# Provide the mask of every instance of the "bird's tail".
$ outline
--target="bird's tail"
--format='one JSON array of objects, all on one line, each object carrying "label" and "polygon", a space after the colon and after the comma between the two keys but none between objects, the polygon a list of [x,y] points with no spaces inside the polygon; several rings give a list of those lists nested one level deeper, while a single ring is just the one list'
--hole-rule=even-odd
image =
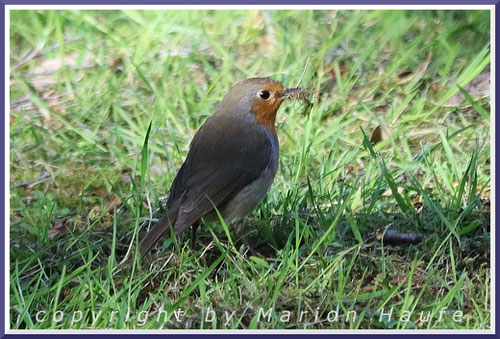
[{"label": "bird's tail", "polygon": [[170,226],[175,224],[178,208],[172,208],[161,218],[157,222],[149,232],[144,236],[139,245],[139,250],[141,257],[145,255],[157,242],[170,228]]}]

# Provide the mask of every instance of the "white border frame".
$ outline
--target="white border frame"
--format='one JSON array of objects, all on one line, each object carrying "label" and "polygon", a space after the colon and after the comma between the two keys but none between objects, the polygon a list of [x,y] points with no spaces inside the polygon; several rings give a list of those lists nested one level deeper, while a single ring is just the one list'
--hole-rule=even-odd
[{"label": "white border frame", "polygon": [[[495,273],[495,199],[495,77],[495,5],[490,5],[5,5],[5,114],[4,118],[5,130],[5,160],[5,206],[5,273],[5,310],[5,334],[472,334],[495,334],[495,305],[495,288],[496,284]],[[491,329],[487,330],[366,330],[315,330],[242,330],[238,329],[216,330],[172,330],[168,329],[160,330],[118,330],[114,329],[102,330],[11,330],[9,316],[10,312],[9,284],[10,248],[10,198],[10,135],[9,131],[10,109],[10,97],[9,93],[10,83],[10,11],[22,9],[28,10],[49,9],[59,10],[68,9],[76,10],[91,9],[99,10],[120,9],[128,9],[151,10],[195,10],[206,9],[229,10],[246,10],[255,9],[278,10],[292,9],[299,10],[361,10],[417,9],[444,10],[448,9],[471,10],[490,10],[490,50],[491,56],[490,69],[492,74],[490,91],[491,123],[490,131],[491,149],[491,183],[490,200],[493,207],[491,214],[490,240],[491,264],[490,297],[491,301],[490,322]]]}]

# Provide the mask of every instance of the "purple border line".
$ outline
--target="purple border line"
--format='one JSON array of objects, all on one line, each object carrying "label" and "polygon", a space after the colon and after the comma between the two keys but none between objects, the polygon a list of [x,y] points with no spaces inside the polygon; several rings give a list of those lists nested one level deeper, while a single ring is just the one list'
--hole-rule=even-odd
[{"label": "purple border line", "polygon": [[[477,1],[453,0],[443,0],[405,1],[385,0],[376,2],[367,0],[348,1],[322,0],[310,0],[307,4],[300,0],[252,0],[254,1],[245,0],[237,4],[244,5],[298,5],[302,4],[307,5],[495,5],[495,15],[500,0],[494,1],[481,0]],[[208,2],[199,0],[184,1],[176,0],[172,1],[146,0],[139,4],[136,0],[105,0],[101,1],[95,0],[79,0],[68,4],[68,1],[54,0],[43,1],[37,0],[11,1],[0,0],[0,17],[4,19],[6,5],[133,5],[212,5],[235,4],[233,0],[221,0]],[[5,254],[3,250],[0,254],[1,261],[0,296],[1,307],[0,312],[0,338],[8,337],[13,338],[53,338],[54,334],[34,334],[5,335],[4,305],[6,301],[4,293],[5,289]],[[5,25],[1,24],[0,30],[2,51],[1,55],[2,65],[1,69],[2,81],[0,87],[2,91],[2,104],[5,108],[5,63]],[[218,337],[222,335],[225,337],[236,338],[237,334],[204,334],[193,332],[189,332],[185,334],[168,334],[169,337]],[[2,198],[1,216],[5,221],[5,200],[7,196],[5,189],[5,166],[4,162],[0,172],[2,176],[1,185],[4,194]],[[126,334],[115,334],[108,335],[100,334],[73,334],[63,333],[57,336],[70,337],[92,336],[97,337],[121,337]],[[348,338],[369,336],[358,332],[357,334],[316,334],[323,337]],[[245,334],[250,338],[260,336],[270,337],[276,334]],[[302,334],[291,334],[285,336],[295,338],[313,334],[309,332]],[[2,127],[1,132],[3,142],[5,138],[5,119],[1,120]],[[405,338],[421,338],[421,334],[405,334]],[[388,334],[370,334],[369,337],[384,338]],[[4,228],[0,235],[1,245],[5,242]],[[453,334],[454,337],[463,338],[471,336],[464,334]],[[496,243],[500,243],[500,229],[495,236]],[[495,36],[500,35],[500,27],[496,24],[495,31]],[[141,337],[145,334],[127,334],[127,337]],[[2,162],[5,158],[5,149],[1,147]],[[500,272],[496,271],[496,281],[500,281]],[[495,199],[494,208],[500,207],[500,203]],[[497,308],[496,313],[496,324],[500,318]],[[497,96],[495,96],[495,107],[499,107]],[[496,160],[500,153],[496,147],[495,152]],[[443,334],[434,334],[430,337],[441,337]],[[155,337],[165,336],[162,334],[150,334]],[[484,336],[499,338],[498,334]],[[496,119],[495,130],[497,131],[498,118]],[[398,331],[391,335],[401,335]],[[496,45],[495,56],[498,55]]]},{"label": "purple border line", "polygon": [[[496,88],[499,84],[497,75],[498,61],[498,45],[496,38],[500,33],[500,28],[498,22],[498,15],[499,1],[496,2],[494,11],[495,21],[495,58],[494,62],[495,66],[495,71],[493,75],[495,82],[494,81],[495,87],[494,88],[496,93]],[[495,327],[497,327],[500,319],[498,308],[498,290],[495,290],[495,300],[490,300],[490,304],[494,302],[495,308]],[[498,138],[498,127],[499,121],[496,111],[498,111],[499,104],[498,96],[495,92],[495,101],[495,126],[494,124],[495,132],[495,139]],[[500,274],[496,260],[498,259],[498,246],[495,249],[495,284],[500,280]],[[495,155],[494,153],[495,161],[495,181],[498,181],[497,159],[499,159],[499,151],[495,140]],[[495,203],[493,208],[490,212],[490,219],[493,212],[494,215],[496,210],[500,205],[500,204],[495,193],[494,199]],[[500,230],[495,228],[495,239],[489,239],[495,241],[495,245],[500,244]],[[490,283],[490,294],[492,289],[497,287]],[[495,328],[496,336],[498,336],[498,329]],[[492,322],[493,318],[489,321]],[[490,131],[490,137],[491,135],[491,129]],[[491,262],[491,256],[490,258],[490,264]],[[496,193],[496,186],[495,191]]]},{"label": "purple border line", "polygon": [[383,0],[379,1],[369,0],[356,0],[352,1],[346,0],[311,0],[306,3],[302,0],[243,0],[235,3],[235,0],[213,0],[215,1],[191,0],[184,1],[180,0],[146,0],[140,3],[135,0],[124,0],[120,1],[114,0],[106,0],[102,1],[96,0],[78,0],[68,3],[68,0],[49,0],[45,1],[37,0],[7,0],[0,2],[7,5],[109,5],[113,4],[124,5],[237,5],[330,5],[496,5],[499,0],[479,0],[475,1],[465,0],[410,0],[406,1],[390,0]]},{"label": "purple border line", "polygon": [[[0,242],[2,249],[0,256],[1,260],[0,294],[0,336],[3,337],[5,333],[5,318],[4,311],[6,303],[5,296],[5,271],[7,263],[5,261],[5,248],[3,248],[5,243],[5,232],[6,226],[5,224],[0,233]],[[5,209],[5,199],[9,196],[6,191],[5,182],[5,145],[2,144],[5,139],[5,116],[9,112],[4,112],[1,121],[1,135],[2,145],[0,148],[0,152],[2,160],[2,165],[0,171],[1,175],[0,186],[4,193],[1,198],[1,220],[4,221],[7,212]],[[1,41],[1,63],[2,61],[1,70],[1,83],[0,87],[2,100],[1,101],[2,107],[5,107],[5,89],[6,79],[5,58],[5,25],[3,22],[0,29]],[[0,16],[3,20],[5,17],[5,7],[2,3],[0,10]]]}]

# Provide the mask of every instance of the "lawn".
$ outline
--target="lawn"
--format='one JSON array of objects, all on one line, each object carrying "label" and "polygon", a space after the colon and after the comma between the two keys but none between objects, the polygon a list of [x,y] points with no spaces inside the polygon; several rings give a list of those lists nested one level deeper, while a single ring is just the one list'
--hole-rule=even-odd
[{"label": "lawn", "polygon": [[[490,91],[490,12],[485,10],[429,11],[191,10],[187,11],[135,10],[15,10],[10,12],[10,323],[12,329],[398,329],[490,329]],[[170,184],[186,156],[190,140],[232,84],[254,76],[269,76],[291,88],[299,82],[306,99],[285,102],[278,113],[277,130],[280,142],[280,167],[267,198],[245,220],[243,237],[232,226],[217,221],[200,226],[196,243],[192,245],[190,232],[163,239],[148,256],[129,262],[143,233],[162,215]]]}]

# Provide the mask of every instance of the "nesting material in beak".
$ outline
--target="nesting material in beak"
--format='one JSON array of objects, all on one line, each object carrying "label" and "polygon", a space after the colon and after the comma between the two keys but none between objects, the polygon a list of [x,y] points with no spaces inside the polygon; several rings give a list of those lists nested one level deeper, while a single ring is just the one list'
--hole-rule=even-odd
[{"label": "nesting material in beak", "polygon": [[279,93],[278,97],[283,97],[284,100],[290,98],[296,98],[300,97],[302,91],[301,88],[289,88],[283,91],[284,92]]}]

